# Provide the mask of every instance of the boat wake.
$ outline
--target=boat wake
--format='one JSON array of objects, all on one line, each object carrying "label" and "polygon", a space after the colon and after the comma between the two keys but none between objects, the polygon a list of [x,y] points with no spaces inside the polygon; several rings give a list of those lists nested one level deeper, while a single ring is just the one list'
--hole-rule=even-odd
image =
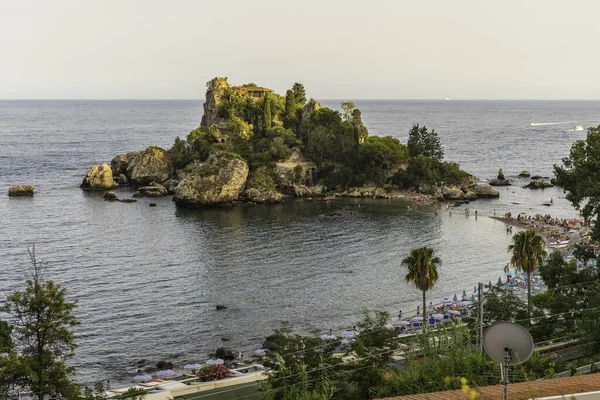
[{"label": "boat wake", "polygon": [[569,124],[572,122],[542,122],[538,123],[534,122],[530,122],[529,125],[530,126],[539,126],[558,125],[565,124]]}]

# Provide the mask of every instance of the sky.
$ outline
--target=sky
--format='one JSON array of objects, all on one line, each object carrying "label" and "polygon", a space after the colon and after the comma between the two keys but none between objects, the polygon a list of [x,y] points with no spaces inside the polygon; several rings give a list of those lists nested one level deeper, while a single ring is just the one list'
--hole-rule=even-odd
[{"label": "sky", "polygon": [[508,0],[497,1],[473,0],[359,0],[301,0],[0,0],[0,99],[202,99],[206,82],[216,76],[226,76],[232,84],[254,82],[283,94],[295,82],[303,82],[309,96],[319,99],[562,99],[600,99],[600,1]]}]

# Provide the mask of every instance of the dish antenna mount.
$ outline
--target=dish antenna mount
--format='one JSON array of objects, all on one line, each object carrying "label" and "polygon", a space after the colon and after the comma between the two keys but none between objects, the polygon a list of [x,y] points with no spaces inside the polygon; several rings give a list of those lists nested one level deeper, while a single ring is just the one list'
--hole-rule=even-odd
[{"label": "dish antenna mount", "polygon": [[509,322],[498,322],[486,329],[483,335],[483,347],[486,353],[494,360],[502,365],[504,392],[504,400],[508,399],[508,367],[514,365],[518,365],[527,361],[532,355],[534,346],[532,337],[525,328],[517,324]]}]

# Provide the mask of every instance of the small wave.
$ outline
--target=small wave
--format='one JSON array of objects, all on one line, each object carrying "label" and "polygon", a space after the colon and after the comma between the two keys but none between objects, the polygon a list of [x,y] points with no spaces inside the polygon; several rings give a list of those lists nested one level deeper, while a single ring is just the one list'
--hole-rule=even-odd
[{"label": "small wave", "polygon": [[541,126],[556,125],[565,124],[569,124],[572,122],[541,122],[539,123],[531,122],[530,121],[529,126]]}]

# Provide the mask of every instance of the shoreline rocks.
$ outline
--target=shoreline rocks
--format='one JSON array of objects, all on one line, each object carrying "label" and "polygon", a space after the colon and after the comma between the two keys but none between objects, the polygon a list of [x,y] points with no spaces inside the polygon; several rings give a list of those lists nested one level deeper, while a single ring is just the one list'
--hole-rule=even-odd
[{"label": "shoreline rocks", "polygon": [[555,186],[550,182],[545,180],[532,180],[531,182],[526,185],[523,186],[523,188],[534,189],[543,189],[553,187]]},{"label": "shoreline rocks", "polygon": [[14,186],[10,186],[8,192],[8,196],[15,197],[23,197],[25,196],[30,197],[34,196],[34,192],[35,188],[33,185],[18,185]]},{"label": "shoreline rocks", "polygon": [[161,148],[154,146],[150,146],[135,155],[132,160],[128,163],[126,177],[133,183],[139,185],[149,185],[153,182],[163,183],[173,176],[175,172],[171,158],[167,151]]},{"label": "shoreline rocks", "polygon": [[114,182],[112,169],[108,164],[104,163],[103,164],[92,166],[88,171],[86,176],[83,180],[80,188],[84,190],[109,190],[119,186]]}]

